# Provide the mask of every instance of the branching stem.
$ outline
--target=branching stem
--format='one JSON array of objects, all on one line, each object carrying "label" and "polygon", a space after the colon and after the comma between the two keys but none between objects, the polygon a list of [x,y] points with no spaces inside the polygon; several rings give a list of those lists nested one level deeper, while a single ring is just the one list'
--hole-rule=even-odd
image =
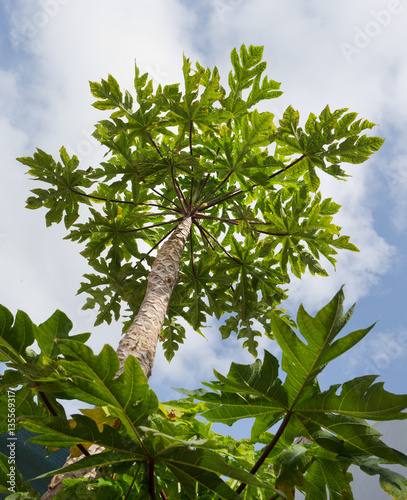
[{"label": "branching stem", "polygon": [[134,475],[131,483],[124,498],[124,500],[126,500],[128,499],[132,489],[140,468],[140,464],[135,474]]},{"label": "branching stem", "polygon": [[[58,416],[57,412],[48,399],[46,395],[43,391],[38,391],[38,393],[46,407],[53,416]],[[90,456],[90,454],[86,448],[81,444],[77,444],[78,449],[86,456]],[[40,384],[37,382],[35,382],[35,385],[37,386]]]},{"label": "branching stem", "polygon": [[[252,475],[256,474],[256,473],[260,467],[264,462],[271,452],[283,433],[289,422],[292,415],[292,408],[290,408],[287,413],[284,419],[276,433],[273,438],[264,450],[262,454],[253,467],[250,471]],[[242,492],[247,485],[246,483],[242,483],[236,490],[236,493],[239,494]]]},{"label": "branching stem", "polygon": [[224,193],[226,194],[218,197],[206,204],[207,205],[200,210],[201,211],[206,210],[211,207],[228,200],[229,199],[241,194],[245,192],[240,189],[238,189],[228,193]]},{"label": "branching stem", "polygon": [[191,157],[193,155],[192,142],[193,125],[193,121],[191,119],[190,123],[189,136],[189,145]]},{"label": "branching stem", "polygon": [[243,219],[230,219],[213,216],[209,216],[204,214],[198,214],[194,217],[197,219],[215,220],[218,221],[228,223],[235,225],[238,225],[238,222]]},{"label": "branching stem", "polygon": [[214,247],[213,246],[205,234],[202,228],[199,224],[198,222],[193,219],[193,223],[197,226],[202,238],[205,244],[206,242],[212,250],[213,251],[214,251]]},{"label": "branching stem", "polygon": [[200,197],[210,177],[209,173],[208,175],[207,173],[202,183],[202,177],[203,179],[204,175],[203,173],[198,183],[198,185],[194,194],[191,205],[192,204],[195,203]]},{"label": "branching stem", "polygon": [[128,233],[137,232],[156,227],[164,226],[165,225],[174,223],[183,220],[183,218],[180,218],[160,223],[154,224],[147,226],[142,226],[144,227],[128,230],[124,230],[118,231],[119,234]]},{"label": "branching stem", "polygon": [[192,206],[193,201],[194,187],[194,178],[193,176],[191,180],[190,193],[189,206]]},{"label": "branching stem", "polygon": [[[227,193],[222,197],[218,197],[214,200],[210,201],[204,208],[200,209],[200,211],[205,210],[213,206],[232,198],[248,191],[249,190],[235,189],[234,191]],[[267,179],[268,180],[275,177],[280,174],[292,167],[306,157],[306,154],[304,154],[295,160],[290,164],[276,172],[270,175]],[[213,194],[217,191],[226,180],[232,175],[233,171],[231,171],[225,179],[218,186],[215,190],[202,201],[201,205]],[[259,185],[255,184],[249,189],[251,190],[257,187]]]},{"label": "branching stem", "polygon": [[173,186],[178,198],[180,202],[184,213],[187,213],[187,208],[186,208],[188,204],[183,193],[181,188],[176,178],[175,177],[174,172],[173,165],[171,165],[171,173]]},{"label": "branching stem", "polygon": [[156,500],[154,482],[154,460],[150,458],[148,462],[148,480],[149,488],[150,500]]},{"label": "branching stem", "polygon": [[182,210],[181,207],[178,205],[172,200],[161,193],[155,189],[154,188],[150,188],[154,193],[166,200],[175,206],[181,214]]},{"label": "branching stem", "polygon": [[127,204],[135,205],[135,203],[130,201],[124,200],[107,199],[107,198],[95,196],[96,195],[90,195],[76,190],[70,187],[68,187],[69,190],[74,193],[87,198],[96,200],[101,201],[110,201],[108,202]]},{"label": "branching stem", "polygon": [[271,232],[260,230],[259,231],[256,227],[255,229],[256,231],[261,234],[265,234],[275,236],[290,236],[290,233],[277,233]]},{"label": "branching stem", "polygon": [[150,132],[147,132],[147,134],[152,144],[160,156],[162,159],[163,157],[163,155],[157,145],[152,136]]},{"label": "branching stem", "polygon": [[223,181],[220,182],[217,187],[213,190],[203,199],[198,208],[198,210],[199,210],[201,206],[217,192],[227,181],[233,173],[235,171],[231,170],[233,171],[229,172]]},{"label": "branching stem", "polygon": [[[240,221],[244,220],[246,219],[230,219],[212,216],[209,216],[204,214],[200,214],[195,216],[196,219],[203,219],[214,220],[234,225],[238,225]],[[289,236],[291,233],[277,233],[260,230],[259,231],[256,227],[256,231],[262,234],[277,236]],[[274,225],[274,223],[267,223],[252,221],[245,221],[249,224],[254,226],[257,225]]]},{"label": "branching stem", "polygon": [[229,258],[238,264],[241,265],[242,263],[230,254],[219,242],[215,237],[204,228],[196,221],[194,222],[203,230],[205,234],[214,240],[215,242],[223,251]]},{"label": "branching stem", "polygon": [[[307,156],[306,155],[305,153],[298,158],[292,162],[292,163],[276,172],[270,175],[267,179],[268,180],[275,177],[281,173],[285,171],[301,161],[303,159]],[[256,187],[257,185],[253,186]]]},{"label": "branching stem", "polygon": [[[182,213],[182,210],[179,208],[176,209],[162,205],[158,204],[150,203],[139,202],[137,203],[132,203],[135,205],[149,206],[153,207],[160,208],[168,210],[172,212],[178,213]],[[157,215],[161,215],[163,214],[159,214]]]},{"label": "branching stem", "polygon": [[[125,200],[108,199],[106,198],[88,194],[80,192],[72,188],[69,188],[70,191],[81,196],[99,201],[102,201],[123,204],[128,204],[136,206],[138,205],[155,207],[164,209],[169,210],[173,212],[181,213],[182,212],[181,208],[169,199],[160,194],[160,196],[166,199],[177,207],[177,209],[158,204],[140,202],[136,203],[131,201]],[[156,215],[161,215],[160,213]]]}]

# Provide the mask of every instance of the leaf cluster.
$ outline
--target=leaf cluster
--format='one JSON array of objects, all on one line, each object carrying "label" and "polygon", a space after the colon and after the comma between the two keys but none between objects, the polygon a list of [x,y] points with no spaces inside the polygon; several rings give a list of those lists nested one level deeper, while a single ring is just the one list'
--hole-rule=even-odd
[{"label": "leaf cluster", "polygon": [[[27,203],[30,209],[46,208],[46,225],[63,221],[70,232],[67,237],[84,245],[83,254],[94,272],[87,273],[78,292],[89,294],[84,308],[99,308],[96,324],[120,319],[122,304],[126,306],[124,330],[143,300],[153,253],[183,219],[191,217],[193,224],[183,256],[179,281],[172,296],[163,332],[165,354],[170,360],[185,336],[180,318],[199,331],[209,317],[228,317],[221,329],[223,339],[235,332],[252,354],[256,357],[259,332],[254,327],[255,319],[263,325],[266,335],[271,336],[270,313],[279,311],[291,274],[299,278],[307,269],[311,274],[326,275],[324,259],[334,265],[337,249],[358,250],[332,221],[340,206],[329,199],[323,199],[319,191],[320,175],[331,175],[338,179],[347,177],[341,163],[361,163],[380,147],[384,140],[364,134],[375,124],[357,119],[357,114],[342,108],[332,112],[327,106],[318,116],[311,114],[301,128],[299,113],[290,106],[277,124],[272,112],[257,110],[255,106],[281,95],[280,84],[264,75],[263,47],[244,46],[231,52],[231,69],[225,89],[216,66],[212,71],[197,63],[195,68],[185,56],[183,63],[183,86],[176,84],[154,87],[151,79],[135,65],[134,96],[123,90],[111,74],[105,81],[90,83],[95,108],[111,114],[96,125],[94,136],[106,150],[106,159],[98,166],[80,169],[77,156],[70,157],[63,147],[60,152],[61,162],[40,150],[31,157],[19,158],[34,178],[52,186],[46,189],[35,188]],[[78,207],[81,203],[91,207],[85,212]],[[78,217],[88,213],[88,220]]]},{"label": "leaf cluster", "polygon": [[[64,472],[97,467],[99,474],[95,479],[68,479],[56,498],[129,498],[133,499],[158,498],[250,499],[293,498],[295,488],[303,492],[307,500],[332,499],[352,499],[350,465],[355,465],[368,474],[379,475],[381,487],[395,499],[406,498],[407,481],[400,475],[387,468],[389,464],[407,465],[407,456],[385,444],[369,421],[406,419],[407,396],[391,394],[369,374],[321,391],[317,378],[328,363],[346,352],[367,335],[371,327],[343,334],[354,309],[343,312],[344,295],[341,289],[332,300],[312,318],[301,305],[297,315],[298,333],[277,314],[271,316],[273,334],[283,352],[281,367],[286,377],[281,376],[278,360],[269,352],[249,366],[233,363],[226,376],[214,371],[217,379],[196,390],[177,389],[187,398],[160,403],[151,389],[136,359],[129,356],[119,377],[115,376],[119,368],[118,356],[108,344],[96,356],[83,341],[88,335],[69,336],[70,322],[59,310],[49,320],[37,327],[20,311],[15,318],[2,306],[0,318],[0,354],[10,367],[1,378],[1,400],[7,401],[7,390],[14,390],[18,401],[23,401],[22,385],[30,395],[24,397],[31,404],[18,406],[18,424],[38,435],[29,440],[50,450],[60,447],[71,447],[71,454],[86,455],[66,468]],[[249,437],[239,440],[216,433],[212,428],[213,423],[230,425],[245,418],[254,418]],[[74,398],[99,408],[84,410],[68,419],[57,401]],[[17,498],[28,498],[30,485],[17,480]],[[94,443],[104,449],[93,456],[85,452]],[[35,337],[41,353],[27,352]],[[2,483],[7,471],[6,457],[1,456]]]}]

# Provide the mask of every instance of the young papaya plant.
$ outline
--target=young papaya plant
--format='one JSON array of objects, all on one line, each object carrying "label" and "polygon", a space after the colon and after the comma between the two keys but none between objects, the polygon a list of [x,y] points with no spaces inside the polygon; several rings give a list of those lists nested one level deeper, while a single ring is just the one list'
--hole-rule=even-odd
[{"label": "young papaya plant", "polygon": [[[367,375],[321,390],[317,379],[328,363],[344,354],[366,336],[372,327],[343,334],[354,309],[343,312],[343,289],[313,318],[301,306],[297,316],[298,332],[275,312],[271,314],[272,331],[282,351],[281,373],[278,359],[265,349],[264,358],[249,365],[233,363],[226,376],[214,371],[216,379],[197,390],[178,389],[186,398],[160,403],[135,357],[130,355],[125,362],[122,373],[116,377],[121,363],[116,352],[107,344],[97,356],[86,344],[87,335],[68,336],[72,325],[60,310],[38,327],[22,311],[14,318],[4,306],[0,308],[0,354],[2,360],[8,360],[9,368],[2,377],[3,388],[1,414],[2,430],[7,430],[7,399],[11,392],[19,414],[16,423],[34,433],[30,441],[49,449],[70,447],[72,456],[87,456],[69,465],[44,475],[63,474],[63,486],[53,493],[56,499],[153,499],[158,498],[203,499],[294,499],[296,488],[308,499],[353,499],[349,467],[354,464],[369,475],[379,475],[381,487],[394,499],[401,500],[407,496],[407,479],[385,466],[391,464],[407,465],[407,456],[385,444],[369,421],[406,419],[407,395],[395,395],[384,390],[382,382],[375,382],[377,376]],[[255,419],[246,438],[238,440],[215,432],[211,427],[213,423],[231,425],[245,418]],[[58,401],[76,399],[95,406],[67,419]],[[41,498],[30,485],[19,478],[9,499]],[[0,455],[2,491],[8,491],[6,481],[10,473],[8,456]],[[96,444],[104,450],[92,456],[86,451]],[[91,467],[98,472],[89,477],[81,477],[81,473]],[[35,354],[30,348],[36,339],[41,352]]]}]

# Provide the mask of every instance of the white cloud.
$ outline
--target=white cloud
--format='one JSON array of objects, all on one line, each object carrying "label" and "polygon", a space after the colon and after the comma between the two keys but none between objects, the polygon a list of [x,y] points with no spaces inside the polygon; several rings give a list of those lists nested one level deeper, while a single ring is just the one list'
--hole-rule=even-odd
[{"label": "white cloud", "polygon": [[302,302],[306,308],[313,310],[321,308],[332,298],[342,285],[346,285],[344,290],[347,306],[368,294],[372,287],[380,283],[380,279],[390,268],[397,250],[387,243],[384,238],[378,235],[374,227],[374,222],[369,204],[370,195],[366,179],[368,174],[369,166],[354,165],[348,169],[352,174],[352,178],[344,182],[339,182],[332,178],[322,177],[321,190],[324,197],[331,197],[342,206],[334,220],[336,224],[342,227],[341,234],[351,236],[350,241],[358,247],[360,252],[356,253],[342,250],[338,250],[336,266],[334,270],[329,262],[325,261],[324,266],[328,273],[329,277],[311,276],[308,272],[300,281],[294,277],[289,287],[291,302],[297,305]]},{"label": "white cloud", "polygon": [[[209,30],[215,43],[211,43],[212,52],[223,59],[227,40],[232,40],[232,45],[249,44],[264,44],[266,57],[269,63],[268,74],[282,83],[285,94],[277,100],[267,103],[278,118],[289,104],[300,110],[303,123],[311,111],[318,113],[329,102],[331,109],[346,107],[358,112],[360,117],[384,125],[373,130],[373,135],[392,134],[394,129],[402,130],[407,118],[407,107],[399,104],[405,102],[406,62],[404,55],[404,27],[407,13],[401,1],[381,1],[343,2],[339,5],[317,1],[304,4],[300,2],[288,2],[277,6],[264,0],[248,1],[225,1],[214,2]],[[311,307],[319,307],[329,300],[343,283],[347,283],[345,293],[349,302],[365,296],[389,269],[396,252],[376,231],[372,213],[377,201],[372,197],[373,188],[380,199],[387,195],[387,185],[379,187],[369,172],[384,170],[388,161],[380,151],[364,166],[354,165],[347,168],[352,177],[347,183],[325,182],[325,194],[343,205],[337,222],[361,250],[360,254],[339,253],[336,272],[328,265],[329,278],[304,277],[300,283],[296,279],[290,287],[295,303],[304,301]],[[406,187],[399,177],[393,181],[392,196],[387,202],[394,214],[393,221],[399,228],[405,228],[406,212]],[[353,45],[358,50],[349,58],[344,55],[341,44]],[[400,133],[394,146],[402,151],[401,158],[404,164],[404,134]],[[400,170],[400,164],[392,170]]]},{"label": "white cloud", "polygon": [[[60,146],[65,145],[71,154],[76,153],[83,160],[84,168],[101,160],[104,151],[95,147],[95,141],[91,136],[94,123],[107,116],[90,106],[93,99],[89,91],[88,79],[99,81],[110,72],[116,76],[122,87],[132,90],[136,56],[143,72],[151,68],[156,79],[180,79],[183,45],[179,29],[191,20],[189,13],[182,15],[178,1],[157,1],[154,9],[146,3],[123,2],[122,9],[118,9],[109,2],[93,1],[81,4],[64,0],[24,1],[6,4],[12,20],[10,38],[14,45],[14,58],[21,63],[13,65],[13,71],[0,71],[1,101],[6,112],[0,122],[2,149],[2,197],[3,213],[14,214],[1,221],[2,250],[8,253],[2,263],[3,303],[11,308],[23,308],[33,315],[36,321],[42,321],[57,308],[77,316],[79,298],[74,297],[83,273],[88,270],[76,244],[61,240],[66,233],[63,227],[45,228],[43,210],[28,211],[23,207],[33,185],[23,173],[27,168],[15,162],[17,156],[31,155],[37,146],[57,157]],[[119,339],[121,327],[116,326],[117,334]],[[174,25],[178,27],[174,34]]]},{"label": "white cloud", "polygon": [[389,207],[391,220],[393,224],[400,233],[405,232],[407,225],[407,149],[397,154],[396,151],[392,159],[383,164],[381,169],[377,171],[378,178],[376,180],[376,186],[380,183],[381,187],[389,191],[393,204]]},{"label": "white cloud", "polygon": [[202,330],[205,338],[187,327],[187,336],[184,344],[180,346],[179,350],[170,364],[165,360],[161,345],[159,345],[153,373],[151,380],[152,385],[161,380],[166,380],[168,386],[184,387],[190,389],[200,387],[200,380],[214,380],[213,368],[225,375],[229,372],[231,361],[238,363],[249,364],[254,362],[254,358],[246,350],[242,350],[242,342],[237,341],[233,336],[226,340],[222,341],[218,329],[219,325],[216,321],[210,326]]},{"label": "white cloud", "polygon": [[[397,363],[401,366],[407,354],[407,331],[403,328],[393,331],[376,331],[376,326],[368,335],[364,341],[353,349],[349,357],[347,371],[349,377],[353,377],[365,375],[386,375],[387,370]],[[385,380],[385,377],[381,377],[381,381]]]}]

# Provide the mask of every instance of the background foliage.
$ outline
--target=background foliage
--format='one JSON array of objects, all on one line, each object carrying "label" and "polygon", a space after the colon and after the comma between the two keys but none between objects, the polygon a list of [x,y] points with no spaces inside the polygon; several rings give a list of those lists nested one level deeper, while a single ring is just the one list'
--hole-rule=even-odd
[{"label": "background foliage", "polygon": [[[0,316],[2,360],[9,360],[9,368],[2,377],[1,432],[7,432],[7,388],[14,387],[19,426],[39,434],[30,441],[49,448],[71,447],[71,453],[79,455],[93,443],[103,446],[104,452],[84,457],[77,463],[48,474],[97,466],[102,476],[89,482],[85,479],[69,479],[57,498],[155,498],[164,493],[167,498],[240,498],[239,493],[244,498],[294,498],[293,487],[299,489],[310,499],[331,499],[352,498],[350,465],[355,464],[369,474],[379,474],[382,488],[396,499],[405,498],[407,491],[406,479],[383,466],[389,464],[407,465],[407,456],[381,442],[380,435],[367,421],[406,419],[407,396],[388,393],[373,375],[362,376],[321,392],[317,377],[329,362],[349,350],[370,331],[372,327],[342,334],[354,310],[343,313],[343,294],[342,290],[313,318],[301,307],[297,314],[298,333],[276,314],[272,316],[273,333],[283,351],[282,366],[286,378],[279,377],[279,361],[266,350],[262,362],[259,358],[251,365],[232,364],[226,376],[215,371],[216,380],[195,391],[178,389],[187,398],[160,403],[136,360],[131,356],[125,361],[124,373],[114,379],[120,361],[113,349],[107,344],[97,356],[85,344],[88,335],[68,336],[72,324],[59,310],[39,328],[21,311],[15,318],[2,306]],[[211,427],[214,422],[230,425],[244,418],[254,418],[250,436],[241,440],[214,432]],[[76,399],[98,407],[67,418],[57,400]],[[28,483],[19,481],[17,498],[37,498]],[[36,355],[30,348],[36,339],[42,351]],[[7,457],[2,456],[2,475],[6,477]],[[2,491],[8,491],[4,480]]]},{"label": "background foliage", "polygon": [[[192,68],[189,59],[183,58],[184,90],[177,83],[153,90],[152,80],[135,68],[136,103],[127,91],[123,92],[113,77],[90,85],[96,109],[112,111],[109,119],[98,122],[94,135],[106,149],[107,162],[81,171],[78,159],[62,148],[59,162],[39,149],[33,157],[19,158],[34,178],[53,186],[47,189],[35,188],[26,206],[32,209],[46,207],[46,225],[63,221],[67,228],[72,228],[67,238],[86,244],[82,252],[95,272],[87,274],[78,292],[89,294],[85,308],[99,308],[96,324],[120,318],[121,305],[125,305],[131,317],[138,309],[145,294],[146,280],[152,261],[151,252],[161,244],[184,217],[192,216],[193,226],[183,258],[179,283],[173,293],[163,331],[165,354],[170,361],[185,335],[181,318],[198,331],[208,317],[229,315],[221,330],[223,339],[235,332],[252,354],[256,356],[259,332],[253,326],[253,320],[259,321],[272,339],[268,315],[286,296],[284,287],[289,281],[289,271],[299,278],[307,269],[311,274],[327,274],[321,263],[323,257],[334,265],[337,249],[358,250],[331,220],[340,207],[330,199],[321,199],[318,170],[339,179],[347,177],[340,162],[360,164],[384,143],[381,138],[364,135],[374,124],[357,118],[357,113],[341,109],[331,112],[328,106],[317,116],[311,113],[302,129],[298,112],[289,106],[276,127],[272,113],[251,108],[281,95],[280,84],[262,75],[267,65],[262,61],[263,47],[242,46],[239,54],[235,48],[230,55],[233,69],[229,74],[227,91],[221,84],[217,69]],[[79,204],[91,205],[88,222],[79,222]],[[132,319],[123,324],[125,330]]]}]

